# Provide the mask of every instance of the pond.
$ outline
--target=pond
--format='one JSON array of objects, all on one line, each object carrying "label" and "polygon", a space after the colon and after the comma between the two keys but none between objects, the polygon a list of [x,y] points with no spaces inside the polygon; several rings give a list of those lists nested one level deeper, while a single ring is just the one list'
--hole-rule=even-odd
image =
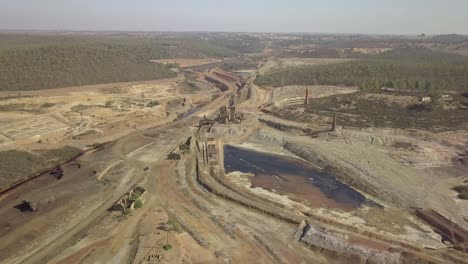
[{"label": "pond", "polygon": [[377,205],[369,200],[363,195],[347,185],[339,181],[326,171],[322,171],[310,164],[297,158],[254,151],[248,149],[225,145],[224,148],[224,166],[227,173],[237,171],[256,174],[251,180],[253,187],[260,187],[271,191],[273,190],[281,194],[286,194],[294,200],[299,200],[313,207],[349,209],[357,208],[363,205]]}]

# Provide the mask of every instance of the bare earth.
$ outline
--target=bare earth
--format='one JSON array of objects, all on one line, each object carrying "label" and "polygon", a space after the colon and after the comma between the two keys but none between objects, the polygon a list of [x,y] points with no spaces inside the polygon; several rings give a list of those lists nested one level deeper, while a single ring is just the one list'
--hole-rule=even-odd
[{"label": "bare earth", "polygon": [[[443,243],[440,235],[413,213],[415,207],[434,209],[462,227],[467,228],[468,202],[457,198],[451,187],[462,182],[468,175],[467,167],[453,162],[467,145],[468,129],[443,133],[396,129],[364,129],[338,126],[337,131],[329,131],[331,118],[315,113],[314,122],[300,122],[271,115],[267,111],[300,105],[293,111],[304,113],[302,93],[308,88],[311,100],[336,94],[354,93],[358,88],[324,86],[271,88],[252,85],[255,74],[239,89],[237,80],[226,80],[211,72],[197,73],[200,87],[188,92],[183,77],[160,81],[50,90],[24,93],[22,98],[0,99],[0,122],[1,150],[16,149],[33,150],[71,145],[84,150],[97,143],[108,143],[62,166],[64,177],[58,180],[47,173],[0,195],[0,263],[321,263],[466,263],[466,254]],[[320,169],[330,170],[341,181],[382,206],[353,208],[343,206],[299,178],[283,183],[278,191],[273,191],[279,183],[269,177],[236,172],[225,175],[223,144],[235,144],[255,150],[302,159]],[[147,191],[142,208],[123,213],[108,210],[137,184]],[[227,106],[235,101],[236,111],[245,114],[240,123],[216,124],[211,127],[199,127],[200,118],[215,118],[221,107]],[[15,207],[23,200],[35,201],[38,211],[22,212]],[[204,77],[208,77],[227,86],[229,90],[222,92]],[[179,60],[186,65],[205,64],[213,61]],[[279,63],[270,61],[261,71]],[[290,63],[321,63],[298,60]],[[392,98],[403,104],[407,98]]]}]

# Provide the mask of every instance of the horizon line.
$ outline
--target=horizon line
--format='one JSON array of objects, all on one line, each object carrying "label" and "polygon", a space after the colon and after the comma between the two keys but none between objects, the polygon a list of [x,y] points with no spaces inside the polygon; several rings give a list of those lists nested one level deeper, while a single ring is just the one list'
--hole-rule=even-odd
[{"label": "horizon line", "polygon": [[182,33],[227,33],[250,34],[274,34],[319,35],[361,35],[368,36],[372,35],[381,36],[419,36],[424,34],[426,36],[455,35],[468,36],[468,33],[432,33],[432,34],[421,32],[423,33],[360,33],[330,32],[315,32],[287,31],[289,32],[281,31],[231,31],[209,30],[136,30],[114,29],[100,29],[96,30],[84,29],[17,29],[0,28],[0,33],[17,32],[27,32],[31,33],[38,32],[75,32],[80,33],[80,32],[103,33],[114,33],[112,32],[121,33]]}]

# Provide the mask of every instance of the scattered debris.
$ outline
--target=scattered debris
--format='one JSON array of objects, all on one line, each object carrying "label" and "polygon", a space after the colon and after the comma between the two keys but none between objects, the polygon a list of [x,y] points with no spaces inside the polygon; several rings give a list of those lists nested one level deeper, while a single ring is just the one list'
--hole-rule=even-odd
[{"label": "scattered debris", "polygon": [[59,166],[60,167],[57,167],[52,170],[51,169],[50,175],[54,177],[58,180],[59,180],[63,177],[64,173],[63,169]]},{"label": "scattered debris", "polygon": [[34,212],[38,211],[37,204],[34,202],[28,200],[24,200],[19,204],[14,207],[22,212]]},{"label": "scattered debris", "polygon": [[219,261],[220,264],[230,264],[232,262],[231,258],[224,248],[223,250],[216,251],[214,252],[215,256]]}]

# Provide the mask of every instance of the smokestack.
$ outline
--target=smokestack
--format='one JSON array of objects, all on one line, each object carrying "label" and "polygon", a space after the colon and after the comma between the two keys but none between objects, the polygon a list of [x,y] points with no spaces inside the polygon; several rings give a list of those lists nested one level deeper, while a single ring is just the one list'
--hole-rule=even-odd
[{"label": "smokestack", "polygon": [[336,114],[334,114],[333,117],[332,130],[333,132],[336,131]]},{"label": "smokestack", "polygon": [[305,100],[304,104],[307,105],[308,105],[309,98],[308,94],[308,90],[310,89],[306,88],[305,95]]},{"label": "smokestack", "polygon": [[208,148],[207,142],[205,140],[205,151],[206,161],[206,165],[210,164],[209,163]]}]

